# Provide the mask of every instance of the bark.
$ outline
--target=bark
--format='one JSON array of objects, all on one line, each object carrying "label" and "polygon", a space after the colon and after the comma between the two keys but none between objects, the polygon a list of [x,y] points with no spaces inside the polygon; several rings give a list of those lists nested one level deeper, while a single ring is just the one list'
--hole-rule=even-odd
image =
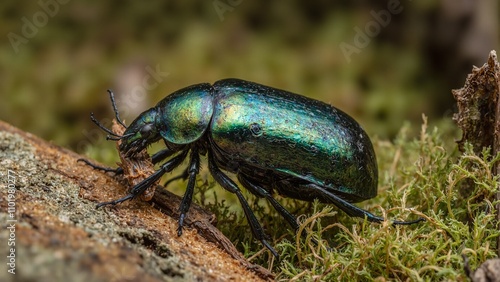
[{"label": "bark", "polygon": [[[177,214],[180,198],[162,189],[157,188],[151,203],[133,200],[114,207],[96,208],[96,204],[125,195],[128,187],[111,175],[93,169],[77,160],[82,157],[71,151],[49,143],[0,121],[0,179],[1,183],[0,196],[0,242],[4,251],[14,247],[15,261],[15,276],[7,272],[9,259],[4,255],[2,264],[5,269],[0,271],[0,281],[197,281],[251,281],[272,280],[274,275],[262,267],[248,263],[225,236],[213,226],[214,216],[194,204],[188,214],[182,236],[177,236]],[[9,238],[14,238],[15,246],[8,246]]]}]

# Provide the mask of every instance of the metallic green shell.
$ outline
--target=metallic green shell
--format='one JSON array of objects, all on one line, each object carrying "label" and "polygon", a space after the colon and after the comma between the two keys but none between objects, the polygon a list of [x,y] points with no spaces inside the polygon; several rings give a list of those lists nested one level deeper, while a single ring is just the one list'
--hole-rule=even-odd
[{"label": "metallic green shell", "polygon": [[210,84],[197,84],[179,90],[168,96],[158,103],[156,107],[159,112],[157,120],[157,126],[159,127],[161,136],[167,141],[176,144],[186,144],[191,143],[197,140],[202,136],[209,126],[210,120],[213,114],[213,96],[212,98],[213,89]]},{"label": "metallic green shell", "polygon": [[377,193],[378,170],[374,150],[369,138],[357,122],[345,113],[328,104],[285,91],[253,83],[232,79],[218,81],[214,85],[214,110],[210,130],[211,139],[216,147],[232,162],[296,177],[327,188],[333,192],[340,192],[353,202],[375,197]]}]

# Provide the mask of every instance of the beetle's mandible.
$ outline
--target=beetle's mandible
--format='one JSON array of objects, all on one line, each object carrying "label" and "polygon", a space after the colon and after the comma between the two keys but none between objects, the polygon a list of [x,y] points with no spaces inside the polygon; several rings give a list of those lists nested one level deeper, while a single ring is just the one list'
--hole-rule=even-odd
[{"label": "beetle's mandible", "polygon": [[[285,91],[238,79],[224,79],[216,82],[212,85],[207,83],[194,85],[179,90],[166,97],[155,106],[139,115],[127,128],[123,135],[116,135],[93,118],[94,122],[110,134],[109,139],[122,141],[119,150],[127,156],[132,156],[154,142],[163,140],[167,148],[151,156],[153,163],[159,163],[166,159],[152,175],[133,187],[127,196],[113,201],[101,203],[97,206],[114,205],[141,195],[148,187],[189,158],[189,164],[182,176],[188,179],[187,188],[180,207],[178,234],[182,233],[183,221],[191,203],[195,182],[200,166],[200,155],[207,155],[209,170],[216,182],[237,196],[254,236],[278,258],[277,252],[266,240],[266,235],[237,184],[225,172],[235,173],[240,185],[258,197],[265,198],[296,231],[299,227],[296,218],[281,205],[273,196],[276,192],[282,196],[307,201],[317,200],[333,204],[351,216],[364,218],[373,222],[380,222],[384,219],[351,204],[375,197],[377,193],[378,172],[375,154],[369,137],[356,121],[348,115],[328,104]],[[413,221],[393,221],[393,224],[411,224],[424,220],[421,218]],[[110,93],[117,120],[121,123],[113,97]],[[122,173],[122,169],[115,169],[116,174]]]}]

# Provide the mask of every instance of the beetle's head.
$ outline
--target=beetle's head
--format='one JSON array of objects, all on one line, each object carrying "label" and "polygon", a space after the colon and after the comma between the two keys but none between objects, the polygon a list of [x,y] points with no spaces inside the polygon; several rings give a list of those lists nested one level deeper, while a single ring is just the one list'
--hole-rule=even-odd
[{"label": "beetle's head", "polygon": [[157,109],[155,108],[151,108],[141,114],[129,125],[121,138],[122,142],[119,147],[120,151],[125,153],[126,156],[131,156],[144,149],[149,145],[157,141],[161,138],[159,131],[156,125]]}]

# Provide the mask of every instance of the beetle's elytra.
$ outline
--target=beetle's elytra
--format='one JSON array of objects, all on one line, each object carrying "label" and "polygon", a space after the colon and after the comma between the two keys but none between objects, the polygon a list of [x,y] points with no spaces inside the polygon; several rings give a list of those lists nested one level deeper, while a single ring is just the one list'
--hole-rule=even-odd
[{"label": "beetle's elytra", "polygon": [[[133,187],[128,195],[120,199],[99,204],[99,206],[118,203],[137,197],[165,174],[181,164],[185,158],[189,158],[189,164],[182,176],[188,179],[187,189],[181,204],[178,234],[182,233],[183,220],[190,206],[196,178],[200,165],[200,155],[207,155],[210,174],[225,189],[235,194],[243,208],[254,236],[278,258],[277,253],[266,240],[266,235],[250,208],[239,187],[225,172],[235,173],[240,184],[256,196],[266,198],[296,231],[299,226],[295,217],[284,208],[272,195],[276,192],[283,196],[306,201],[317,199],[322,202],[333,204],[351,216],[365,218],[373,222],[380,222],[384,219],[351,204],[376,197],[378,174],[375,154],[369,137],[355,120],[343,112],[328,104],[285,91],[238,79],[227,79],[218,81],[212,85],[207,83],[194,85],[179,90],[166,97],[155,106],[139,115],[127,128],[123,135],[116,135],[93,119],[102,128],[110,134],[108,138],[122,141],[119,150],[127,156],[132,156],[154,142],[161,140],[165,142],[166,148],[151,157],[154,164],[167,159],[152,175]],[[394,224],[413,224],[423,219],[412,221],[393,221]],[[110,92],[117,120],[121,123],[113,97]],[[114,173],[123,173],[119,168]]]}]

